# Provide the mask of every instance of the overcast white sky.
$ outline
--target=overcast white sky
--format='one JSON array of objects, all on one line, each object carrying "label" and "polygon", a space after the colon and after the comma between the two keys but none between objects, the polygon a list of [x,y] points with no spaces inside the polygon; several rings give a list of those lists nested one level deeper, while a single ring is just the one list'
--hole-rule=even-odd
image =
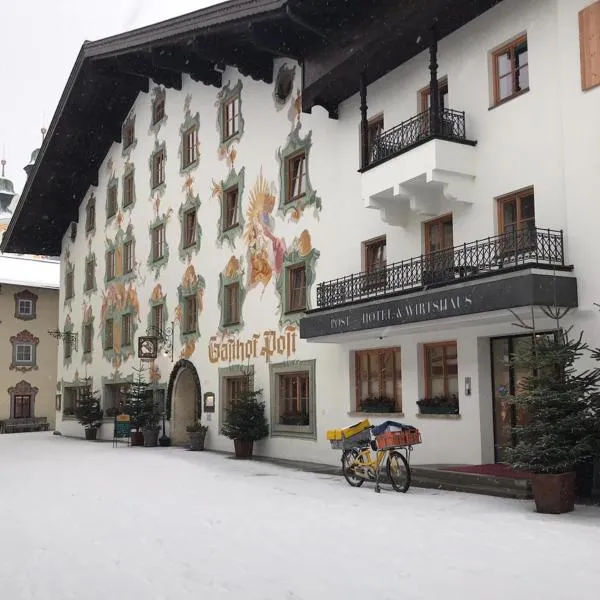
[{"label": "overcast white sky", "polygon": [[14,182],[17,193],[22,191],[26,178],[23,168],[29,160],[31,151],[41,145],[41,128],[48,126],[82,43],[86,40],[94,40],[186,13],[219,3],[224,0],[105,0],[101,2],[94,0],[0,0],[0,152],[7,159],[6,174]]}]

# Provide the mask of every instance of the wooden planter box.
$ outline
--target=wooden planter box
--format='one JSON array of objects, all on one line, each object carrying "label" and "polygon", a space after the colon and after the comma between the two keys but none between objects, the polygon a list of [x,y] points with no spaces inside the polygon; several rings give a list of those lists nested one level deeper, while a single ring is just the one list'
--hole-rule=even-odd
[{"label": "wooden planter box", "polygon": [[445,406],[423,405],[419,405],[419,410],[420,414],[459,414],[459,409],[455,406]]}]

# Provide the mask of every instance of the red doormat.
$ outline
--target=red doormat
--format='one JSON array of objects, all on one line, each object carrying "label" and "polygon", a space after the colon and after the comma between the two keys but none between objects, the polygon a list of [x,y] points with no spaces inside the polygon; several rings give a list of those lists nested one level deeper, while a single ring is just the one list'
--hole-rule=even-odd
[{"label": "red doormat", "polygon": [[504,464],[488,464],[486,465],[472,465],[452,467],[447,467],[443,470],[490,476],[503,477],[515,479],[531,479],[531,472],[515,471],[511,466]]}]

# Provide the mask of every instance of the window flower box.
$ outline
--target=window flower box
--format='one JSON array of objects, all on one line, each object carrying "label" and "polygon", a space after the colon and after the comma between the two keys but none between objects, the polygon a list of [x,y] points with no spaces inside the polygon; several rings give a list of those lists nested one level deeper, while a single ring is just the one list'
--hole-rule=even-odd
[{"label": "window flower box", "polygon": [[396,409],[396,404],[394,399],[383,396],[379,397],[367,398],[359,403],[359,412],[370,413],[393,413]]},{"label": "window flower box", "polygon": [[430,398],[425,398],[418,401],[417,402],[420,414],[459,414],[459,405],[457,395],[447,397],[441,396]]}]

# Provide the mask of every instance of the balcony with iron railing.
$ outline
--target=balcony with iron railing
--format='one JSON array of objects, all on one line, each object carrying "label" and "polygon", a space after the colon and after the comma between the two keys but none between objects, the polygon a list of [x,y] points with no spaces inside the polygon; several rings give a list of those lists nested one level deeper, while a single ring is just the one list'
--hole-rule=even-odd
[{"label": "balcony with iron railing", "polygon": [[475,141],[468,139],[465,112],[446,108],[426,110],[381,133],[371,140],[365,139],[363,134],[361,172],[361,191],[366,207],[380,209],[384,221],[395,225],[394,218],[413,210],[425,214],[435,215],[454,202],[469,203],[473,201],[471,189],[475,176]]},{"label": "balcony with iron railing", "polygon": [[391,264],[380,270],[353,274],[317,284],[317,309],[328,309],[366,300],[383,298],[435,287],[440,287],[511,272],[527,267],[552,268],[563,270],[571,270],[565,264],[563,231],[537,228],[526,228],[479,240]]}]

